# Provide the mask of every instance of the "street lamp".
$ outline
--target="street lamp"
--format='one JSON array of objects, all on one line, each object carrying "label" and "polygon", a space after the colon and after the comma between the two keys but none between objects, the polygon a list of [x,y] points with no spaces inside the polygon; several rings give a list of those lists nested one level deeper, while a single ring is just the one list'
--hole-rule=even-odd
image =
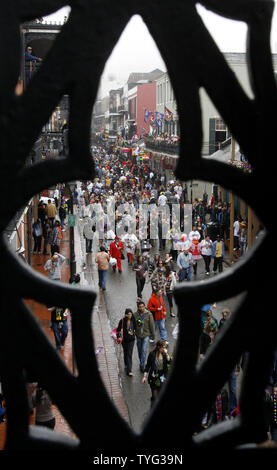
[{"label": "street lamp", "polygon": [[[234,256],[233,252],[234,248],[234,228],[233,230],[234,222],[234,194],[235,193],[231,192],[230,211],[230,242],[229,246],[230,254],[230,261],[233,262]],[[233,162],[235,159],[235,141],[233,137],[232,136],[231,144],[232,142],[231,159]]]},{"label": "street lamp", "polygon": [[[71,183],[67,183],[68,188],[70,192],[70,202],[69,207],[70,213],[68,217],[68,221],[70,228],[70,279],[72,283],[73,276],[76,272],[76,263],[75,254],[74,241],[75,243],[74,234],[75,219],[74,212],[73,197],[75,185],[75,182],[69,182]],[[72,339],[72,372],[74,376],[75,374],[75,358],[74,347],[73,336]],[[71,325],[72,323],[72,316],[71,318]]]},{"label": "street lamp", "polygon": [[69,182],[71,183],[67,183],[70,193],[70,205],[69,209],[70,209],[69,221],[68,221],[70,229],[70,277],[72,278],[73,276],[76,272],[76,261],[75,256],[74,241],[75,243],[74,236],[75,217],[74,215],[73,194],[74,194],[75,182]]}]

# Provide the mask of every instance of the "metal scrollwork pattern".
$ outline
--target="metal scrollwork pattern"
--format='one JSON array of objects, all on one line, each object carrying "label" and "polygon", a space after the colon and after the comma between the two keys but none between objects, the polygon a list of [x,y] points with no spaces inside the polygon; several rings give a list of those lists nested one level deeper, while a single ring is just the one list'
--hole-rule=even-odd
[{"label": "metal scrollwork pattern", "polygon": [[[122,441],[129,451],[162,447],[158,430],[161,422],[169,432],[164,443],[167,449],[195,450],[220,444],[231,449],[241,444],[264,441],[266,434],[263,418],[263,395],[276,342],[276,315],[273,305],[274,282],[270,275],[269,247],[274,245],[273,233],[272,192],[275,180],[271,170],[273,159],[273,139],[275,135],[276,84],[273,71],[270,46],[270,32],[274,2],[266,0],[238,0],[224,3],[218,0],[204,0],[200,2],[206,8],[228,18],[246,22],[248,27],[247,57],[254,99],[250,99],[244,92],[199,16],[195,0],[117,0],[72,0],[68,2],[57,0],[16,0],[2,4],[0,33],[3,63],[0,71],[1,185],[1,310],[0,375],[8,406],[7,450],[50,449],[84,450],[105,449],[107,453]],[[176,289],[175,296],[180,315],[180,330],[175,361],[168,383],[148,418],[141,434],[136,435],[119,415],[109,398],[98,372],[90,326],[92,310],[96,294],[85,289],[81,291],[43,279],[14,256],[5,241],[3,233],[12,217],[34,195],[55,183],[93,178],[94,172],[89,147],[92,110],[105,64],[128,21],[136,14],[141,15],[156,43],[166,64],[177,102],[181,133],[180,155],[175,173],[183,181],[195,178],[215,182],[231,190],[253,208],[267,230],[239,265],[215,279],[200,283],[190,283]],[[20,23],[50,14],[68,4],[72,11],[39,70],[21,96],[16,96],[14,92],[19,74],[21,57]],[[202,136],[201,110],[199,96],[199,87],[204,87],[253,167],[251,175],[222,163],[201,158]],[[72,376],[61,361],[32,314],[22,300],[31,298],[42,303],[65,304],[73,310],[72,327],[79,377]],[[240,400],[241,417],[212,428],[193,438],[194,429],[244,351],[249,351],[249,359],[244,378]],[[50,160],[26,167],[25,162],[31,149],[43,126],[64,94],[69,95],[69,155],[66,159]],[[80,441],[74,441],[47,430],[43,432],[29,426],[28,404],[25,386],[25,371],[34,374],[46,389]],[[228,327],[215,344],[200,368],[196,367],[200,327],[200,306],[210,301],[226,299],[243,292],[244,296]],[[103,410],[102,418],[98,418],[98,410]],[[176,417],[183,427],[176,426]]]}]

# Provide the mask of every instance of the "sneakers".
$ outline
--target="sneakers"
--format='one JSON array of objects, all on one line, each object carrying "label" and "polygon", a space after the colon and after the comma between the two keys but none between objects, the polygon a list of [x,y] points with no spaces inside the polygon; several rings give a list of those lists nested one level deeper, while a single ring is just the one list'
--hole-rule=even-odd
[{"label": "sneakers", "polygon": [[152,339],[149,340],[150,343],[154,343],[154,340]]},{"label": "sneakers", "polygon": [[171,317],[175,317],[176,316],[171,309],[170,313]]}]

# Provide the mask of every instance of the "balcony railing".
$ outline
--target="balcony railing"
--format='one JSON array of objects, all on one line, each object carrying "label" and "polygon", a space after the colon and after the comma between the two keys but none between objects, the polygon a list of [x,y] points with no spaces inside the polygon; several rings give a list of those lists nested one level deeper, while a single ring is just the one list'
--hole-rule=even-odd
[{"label": "balcony railing", "polygon": [[41,65],[42,62],[36,61],[37,60],[30,61],[26,61],[25,59],[24,68],[24,79],[25,85],[27,85],[34,75],[39,69]]},{"label": "balcony railing", "polygon": [[174,155],[177,155],[179,152],[179,144],[175,143],[171,143],[164,141],[157,141],[150,138],[146,138],[144,139],[145,141],[146,147],[157,152],[162,152]]}]

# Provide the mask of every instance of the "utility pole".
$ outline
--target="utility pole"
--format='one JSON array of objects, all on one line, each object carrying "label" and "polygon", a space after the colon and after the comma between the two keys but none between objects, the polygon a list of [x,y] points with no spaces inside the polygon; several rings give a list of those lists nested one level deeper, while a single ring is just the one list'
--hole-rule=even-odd
[{"label": "utility pole", "polygon": [[252,229],[253,219],[253,212],[251,208],[251,207],[248,206],[248,222],[247,220],[248,228],[247,245],[248,249],[251,247],[253,239],[253,233]]},{"label": "utility pole", "polygon": [[[230,202],[231,206],[230,211],[230,241],[229,250],[230,258],[230,262],[233,262],[234,244],[234,233],[233,229],[234,223],[234,195],[232,191],[230,194]],[[235,141],[233,136],[231,140],[232,144],[232,149],[231,160],[234,161],[235,159]]]}]

